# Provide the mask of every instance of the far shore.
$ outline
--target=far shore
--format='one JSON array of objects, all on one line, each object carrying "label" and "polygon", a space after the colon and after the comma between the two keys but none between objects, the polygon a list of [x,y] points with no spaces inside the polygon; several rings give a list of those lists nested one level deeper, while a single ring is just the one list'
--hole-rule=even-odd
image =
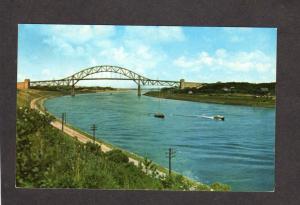
[{"label": "far shore", "polygon": [[233,105],[235,105],[257,107],[274,108],[276,104],[274,97],[264,96],[259,96],[240,94],[199,94],[171,93],[167,93],[156,91],[150,91],[143,94],[146,96],[168,99],[187,101],[197,102],[204,103],[212,103],[216,104]]}]

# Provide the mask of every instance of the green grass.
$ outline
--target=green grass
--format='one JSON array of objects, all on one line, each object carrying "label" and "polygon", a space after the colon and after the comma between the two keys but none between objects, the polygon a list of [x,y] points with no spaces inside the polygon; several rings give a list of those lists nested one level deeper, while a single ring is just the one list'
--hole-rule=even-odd
[{"label": "green grass", "polygon": [[253,95],[241,94],[202,94],[198,93],[194,94],[178,93],[171,93],[155,91],[151,91],[146,93],[143,95],[154,97],[170,99],[179,100],[191,101],[195,102],[214,103],[219,104],[240,105],[250,106],[261,107],[275,107],[275,99],[271,97],[262,97],[264,96],[257,97]]},{"label": "green grass", "polygon": [[[101,140],[96,140],[111,147],[114,150],[106,153],[101,152],[98,146],[91,143],[84,144],[68,136],[64,133],[54,128],[49,123],[54,117],[48,114],[43,115],[36,111],[28,108],[32,99],[43,96],[47,98],[64,95],[58,91],[20,90],[17,97],[18,101],[17,114],[17,157],[16,184],[18,187],[43,188],[92,188],[115,189],[143,189],[166,190],[196,190],[209,191],[214,187],[214,191],[230,191],[230,186],[219,183],[210,185],[206,185],[189,179],[175,172],[171,177],[163,177],[157,173],[157,170],[167,172],[165,168],[151,162],[149,168],[153,174],[146,174],[141,166],[135,166],[127,161],[128,157],[135,159],[143,163],[147,162],[147,160],[133,153],[122,150]],[[43,110],[43,98],[37,102],[39,108]],[[73,128],[92,139],[91,135],[69,125]]]},{"label": "green grass", "polygon": [[17,105],[26,107],[25,106],[29,107],[30,105],[30,103],[33,99],[41,97],[52,97],[59,96],[63,95],[63,94],[57,91],[49,91],[39,90],[31,89],[28,89],[24,90],[17,90]]}]

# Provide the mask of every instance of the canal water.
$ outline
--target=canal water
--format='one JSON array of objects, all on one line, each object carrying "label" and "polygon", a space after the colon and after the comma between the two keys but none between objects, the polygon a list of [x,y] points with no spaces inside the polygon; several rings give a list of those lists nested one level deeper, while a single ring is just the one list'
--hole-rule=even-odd
[{"label": "canal water", "polygon": [[[175,148],[176,155],[172,162],[173,169],[182,174],[204,183],[219,182],[229,184],[233,191],[272,191],[274,187],[275,119],[275,108],[260,108],[202,103],[153,98],[145,96],[138,98],[135,91],[115,93],[98,93],[77,95],[74,97],[66,96],[50,99],[45,102],[45,106],[54,116],[61,117],[62,112],[67,112],[67,122],[89,133],[91,124],[97,124],[97,137],[117,146],[142,156],[146,156],[156,162],[166,167],[169,165],[165,154],[170,147]],[[225,121],[219,121],[203,118],[198,115],[212,116],[217,114],[225,116]],[[165,114],[165,119],[155,118],[152,114],[159,111]]]}]

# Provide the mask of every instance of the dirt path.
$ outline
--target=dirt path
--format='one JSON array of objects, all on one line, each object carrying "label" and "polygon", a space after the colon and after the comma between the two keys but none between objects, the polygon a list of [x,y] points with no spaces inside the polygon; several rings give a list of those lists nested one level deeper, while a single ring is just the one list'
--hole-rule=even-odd
[{"label": "dirt path", "polygon": [[37,101],[43,98],[44,97],[40,97],[33,99],[30,103],[30,108],[33,109],[39,110],[41,112],[38,108],[36,104]]}]

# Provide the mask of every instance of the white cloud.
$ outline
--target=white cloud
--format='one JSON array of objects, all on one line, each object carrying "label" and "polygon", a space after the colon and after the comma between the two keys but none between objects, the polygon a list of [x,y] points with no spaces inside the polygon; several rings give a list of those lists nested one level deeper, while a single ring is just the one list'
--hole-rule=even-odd
[{"label": "white cloud", "polygon": [[200,52],[197,56],[189,58],[181,56],[173,61],[174,65],[178,67],[191,69],[193,71],[198,71],[203,68],[207,68],[211,70],[222,69],[243,72],[255,71],[261,73],[272,72],[275,68],[275,63],[272,58],[268,56],[260,50],[256,50],[251,52],[244,52],[230,53],[223,49],[219,49],[212,55],[210,55],[206,52]]},{"label": "white cloud", "polygon": [[102,39],[105,38],[110,37],[114,35],[115,35],[116,31],[116,30],[115,26],[105,25],[94,25],[96,26],[92,26],[93,32],[93,34],[97,35],[98,37]]},{"label": "white cloud", "polygon": [[103,59],[102,63],[105,61],[112,63],[111,62],[115,65],[126,67],[132,70],[141,74],[148,75],[152,72],[152,68],[153,70],[165,57],[165,55],[160,53],[161,52],[157,50],[147,46],[148,45],[139,44],[139,46],[135,47],[134,48],[129,46],[129,47],[125,45],[124,46],[107,48],[103,49],[99,54],[99,59]]},{"label": "white cloud", "polygon": [[241,42],[245,39],[244,38],[240,36],[235,35],[233,37],[232,35],[229,39],[231,42],[236,43]]},{"label": "white cloud", "polygon": [[107,26],[101,25],[101,26],[79,25],[53,25],[51,26],[45,27],[43,31],[43,34],[50,37],[54,37],[62,40],[72,44],[81,44],[96,38],[101,39],[107,38],[115,34],[115,27],[113,26]]},{"label": "white cloud", "polygon": [[174,27],[176,26],[171,27],[163,26],[141,26],[133,27],[127,26],[129,27],[125,27],[125,37],[128,39],[137,39],[141,40],[145,42],[154,42],[158,43],[162,42],[183,41],[185,40],[185,36],[183,30],[179,27]]},{"label": "white cloud", "polygon": [[226,57],[227,55],[227,51],[224,49],[217,49],[216,52],[216,56],[222,58]]},{"label": "white cloud", "polygon": [[60,38],[58,38],[54,36],[50,37],[52,38],[48,38],[44,40],[44,44],[45,43],[52,47],[53,52],[58,54],[59,55],[76,56],[81,55],[85,53],[85,48],[79,45],[73,45],[70,43]]},{"label": "white cloud", "polygon": [[[112,42],[111,39],[116,33],[116,28],[113,26],[101,25],[97,26],[83,25],[53,25],[51,26],[43,27],[42,32],[46,37],[43,42],[47,44],[52,47],[54,52],[58,52],[63,55],[70,55],[74,56],[78,55],[82,55],[86,53],[88,49],[95,51],[97,46],[102,49],[108,49],[112,47],[116,47],[115,42]],[[142,43],[145,44],[151,44],[164,42],[181,41],[185,40],[184,33],[180,27],[171,27],[139,26],[133,27],[129,26],[124,28],[123,36],[118,37],[121,43],[129,47],[133,46],[138,47],[136,46]],[[148,53],[142,49],[148,49],[145,47],[139,50],[141,56]]]},{"label": "white cloud", "polygon": [[180,56],[179,58],[175,59],[174,63],[173,61],[174,65],[175,65],[182,68],[189,68],[197,66],[195,65],[196,61],[191,61],[187,60],[185,56]]},{"label": "white cloud", "polygon": [[184,56],[178,57],[180,58],[175,59],[174,64],[179,67],[186,68],[192,68],[193,70],[197,70],[197,69],[202,67],[205,66],[209,66],[213,65],[214,61],[214,59],[206,52],[200,52],[196,57],[192,59],[188,59],[188,58]]},{"label": "white cloud", "polygon": [[96,42],[94,45],[98,47],[103,49],[112,47],[113,46],[113,42],[111,40],[106,39],[97,41]]},{"label": "white cloud", "polygon": [[223,29],[223,30],[229,33],[244,32],[248,32],[253,30],[253,28],[249,27],[226,27],[224,28]]},{"label": "white cloud", "polygon": [[51,72],[50,69],[43,69],[41,72],[43,76],[47,77],[50,76]]},{"label": "white cloud", "polygon": [[198,63],[209,66],[211,66],[213,62],[213,58],[209,56],[210,55],[206,52],[201,52],[198,56],[199,61]]},{"label": "white cloud", "polygon": [[27,76],[22,73],[18,72],[17,76],[17,80],[18,82],[22,82],[27,78],[29,78]]},{"label": "white cloud", "polygon": [[104,57],[111,58],[116,62],[122,62],[126,61],[126,60],[130,54],[125,51],[124,49],[125,48],[121,46],[121,47],[116,48],[112,48],[109,50],[105,50],[100,53],[101,56],[106,56]]},{"label": "white cloud", "polygon": [[74,58],[80,58],[90,66],[106,64],[122,66],[147,75],[152,72],[151,69],[157,66],[166,56],[165,52],[158,47],[160,46],[155,46],[155,42],[162,42],[181,41],[185,39],[182,29],[178,27],[125,27],[121,35],[115,40],[114,35],[116,31],[115,27],[111,26],[78,26],[74,25],[70,26],[60,25],[47,27],[43,32],[46,37],[44,41],[56,54]]},{"label": "white cloud", "polygon": [[81,56],[86,54],[88,47],[89,49],[91,44],[94,48],[94,46],[100,44],[107,43],[109,38],[115,34],[116,30],[114,26],[104,26],[76,25],[54,25],[50,26],[42,27],[42,33],[45,37],[43,41],[45,43],[52,49],[54,53],[58,53],[60,55],[75,56]]},{"label": "white cloud", "polygon": [[245,41],[246,34],[252,31],[253,29],[254,28],[244,27],[225,27],[227,28],[223,28],[223,29],[228,36],[229,41],[232,43],[239,43],[243,41]]}]

